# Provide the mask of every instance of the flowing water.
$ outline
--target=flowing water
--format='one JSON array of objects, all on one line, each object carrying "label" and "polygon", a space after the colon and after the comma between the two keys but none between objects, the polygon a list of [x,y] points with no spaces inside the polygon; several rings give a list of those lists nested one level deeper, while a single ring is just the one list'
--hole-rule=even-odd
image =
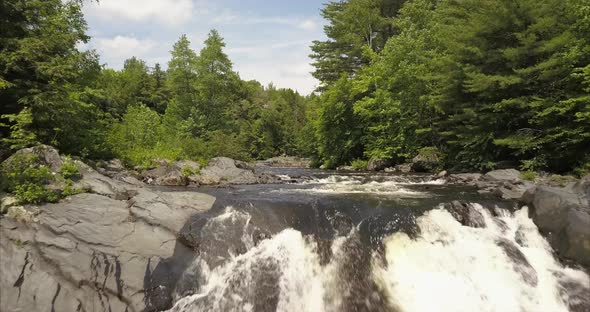
[{"label": "flowing water", "polygon": [[[312,176],[296,183],[276,185],[262,185],[203,189],[219,198],[211,212],[193,218],[190,224],[193,237],[199,247],[199,256],[186,267],[184,274],[193,277],[188,288],[177,292],[175,305],[170,311],[494,311],[590,311],[590,279],[582,269],[561,264],[528,215],[527,208],[480,195],[469,187],[446,184],[444,180],[423,176],[395,175],[345,174],[296,169],[272,169],[287,181],[296,176]],[[460,200],[484,222],[476,227],[462,225],[447,209],[453,200]]]}]

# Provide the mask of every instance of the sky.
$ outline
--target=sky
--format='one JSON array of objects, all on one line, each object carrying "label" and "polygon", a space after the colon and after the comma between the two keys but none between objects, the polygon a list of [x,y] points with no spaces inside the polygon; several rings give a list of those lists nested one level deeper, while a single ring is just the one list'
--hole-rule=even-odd
[{"label": "sky", "polygon": [[226,46],[225,51],[233,62],[235,69],[244,80],[256,79],[265,85],[271,82],[276,86],[283,88],[292,88],[303,94],[310,94],[319,83],[309,74],[313,70],[308,55],[312,52],[309,48],[312,41],[326,39],[323,30],[324,22],[320,15],[323,0],[108,0],[100,0],[99,3],[93,2],[85,4],[84,11],[89,28],[88,34],[93,38],[85,48],[96,49],[101,57],[101,62],[110,68],[121,69],[125,59],[135,56],[146,61],[151,66],[159,62],[165,69],[173,45],[182,34],[186,34],[197,52],[201,49],[210,29],[217,29],[225,40]]}]

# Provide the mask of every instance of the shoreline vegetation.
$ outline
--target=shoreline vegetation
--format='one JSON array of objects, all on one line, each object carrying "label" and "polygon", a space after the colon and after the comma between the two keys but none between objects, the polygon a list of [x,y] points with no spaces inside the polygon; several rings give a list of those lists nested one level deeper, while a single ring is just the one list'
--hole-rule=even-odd
[{"label": "shoreline vegetation", "polygon": [[215,29],[210,32],[201,51],[193,51],[185,34],[174,44],[166,70],[158,63],[152,67],[134,56],[126,61],[122,70],[112,70],[100,64],[97,52],[78,50],[78,45],[89,40],[86,23],[81,9],[85,1],[8,1],[0,7],[8,19],[2,27],[0,62],[1,161],[23,147],[49,144],[66,154],[88,160],[121,159],[128,167],[147,166],[165,159],[171,161],[187,159],[202,163],[218,155],[247,161],[265,159],[285,154],[311,158],[312,166],[333,169],[344,166],[371,169],[372,164],[386,168],[413,163],[415,171],[484,171],[517,167],[531,180],[539,170],[583,177],[590,169],[590,4],[580,0],[511,1],[353,0],[326,3],[322,11],[328,40],[312,42],[313,75],[321,82],[317,91],[309,95],[241,79],[224,51],[225,41]]}]

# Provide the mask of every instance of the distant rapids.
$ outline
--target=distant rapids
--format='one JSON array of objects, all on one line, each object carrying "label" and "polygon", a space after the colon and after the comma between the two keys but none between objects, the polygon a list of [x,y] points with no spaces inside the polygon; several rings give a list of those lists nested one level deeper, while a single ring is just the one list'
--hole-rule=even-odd
[{"label": "distant rapids", "polygon": [[[192,289],[176,293],[176,303],[170,311],[394,311],[422,312],[439,311],[515,311],[587,311],[590,307],[590,277],[579,268],[564,266],[555,257],[549,245],[528,216],[527,208],[515,207],[470,193],[477,192],[445,185],[445,181],[421,177],[346,175],[321,176],[288,186],[255,186],[230,191],[210,190],[229,199],[221,204],[216,214],[205,216],[201,219],[198,235],[200,256],[185,269],[185,275],[193,276]],[[485,226],[473,227],[461,225],[443,205],[452,199],[467,200],[468,205],[483,216]]]}]

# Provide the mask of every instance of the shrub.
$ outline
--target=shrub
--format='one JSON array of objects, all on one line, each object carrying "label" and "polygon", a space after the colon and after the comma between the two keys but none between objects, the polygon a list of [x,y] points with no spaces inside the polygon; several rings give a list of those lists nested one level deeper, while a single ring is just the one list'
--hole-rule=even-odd
[{"label": "shrub", "polygon": [[59,199],[58,194],[54,191],[46,189],[45,185],[56,179],[51,171],[45,166],[38,163],[38,156],[29,154],[16,154],[3,163],[1,168],[3,179],[2,185],[4,190],[12,193],[16,196],[20,203],[32,203],[53,202]]},{"label": "shrub", "polygon": [[[56,202],[62,197],[86,192],[87,190],[74,188],[72,178],[80,178],[79,166],[67,157],[59,173],[52,173],[47,166],[40,163],[38,155],[28,154],[15,154],[3,163],[0,168],[2,179],[2,189],[15,195],[19,203],[23,204],[27,203],[34,204],[38,204],[46,202]],[[65,186],[62,191],[50,189],[46,186],[56,181],[65,181]]]},{"label": "shrub", "polygon": [[60,170],[60,174],[66,179],[78,179],[81,177],[80,170],[79,166],[70,158],[66,157]]},{"label": "shrub", "polygon": [[537,176],[536,172],[532,171],[525,171],[520,174],[522,175],[520,175],[523,180],[534,181],[537,177]]},{"label": "shrub", "polygon": [[352,161],[351,165],[354,169],[355,170],[367,170],[368,162],[367,160],[357,159],[356,159]]},{"label": "shrub", "polygon": [[[195,170],[191,169],[193,168],[185,164],[181,170],[182,175],[185,177],[191,176],[192,175],[196,173]],[[196,170],[199,171],[201,170]]]},{"label": "shrub", "polygon": [[45,202],[55,202],[59,200],[59,194],[54,191],[46,189],[43,185],[32,183],[23,183],[15,186],[14,191],[14,195],[18,198],[20,203],[24,203],[39,204]]}]

